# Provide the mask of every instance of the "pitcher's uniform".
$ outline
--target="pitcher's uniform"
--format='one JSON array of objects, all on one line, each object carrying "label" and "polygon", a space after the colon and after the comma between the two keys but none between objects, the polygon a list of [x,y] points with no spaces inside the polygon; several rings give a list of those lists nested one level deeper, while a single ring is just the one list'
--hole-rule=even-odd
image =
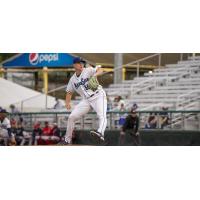
[{"label": "pitcher's uniform", "polygon": [[68,119],[66,135],[66,139],[65,140],[70,143],[72,139],[72,133],[74,129],[75,122],[88,112],[93,108],[96,112],[99,119],[99,127],[97,131],[103,135],[107,125],[107,119],[106,115],[107,107],[107,100],[105,92],[100,85],[96,91],[92,91],[92,90],[88,88],[88,82],[91,77],[96,73],[96,68],[90,67],[88,67],[83,69],[82,73],[78,76],[77,77],[76,73],[71,77],[69,82],[67,86],[66,92],[71,92],[69,93],[77,92],[82,98],[81,102],[77,105],[76,105],[74,109],[71,113]]}]

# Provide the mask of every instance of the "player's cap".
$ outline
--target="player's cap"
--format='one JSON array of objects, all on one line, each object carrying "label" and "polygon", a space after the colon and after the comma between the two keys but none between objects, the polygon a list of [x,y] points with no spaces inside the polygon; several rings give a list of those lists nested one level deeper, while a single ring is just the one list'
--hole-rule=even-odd
[{"label": "player's cap", "polygon": [[80,63],[85,63],[85,62],[82,58],[78,57],[77,57],[73,59],[73,64]]}]

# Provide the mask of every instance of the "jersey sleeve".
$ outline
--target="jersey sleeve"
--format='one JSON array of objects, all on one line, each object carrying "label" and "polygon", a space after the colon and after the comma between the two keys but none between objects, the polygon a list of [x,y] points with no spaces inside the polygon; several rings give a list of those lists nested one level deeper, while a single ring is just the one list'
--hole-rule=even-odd
[{"label": "jersey sleeve", "polygon": [[66,90],[67,94],[69,91],[69,93],[73,93],[74,91],[73,85],[71,79],[70,80],[67,86]]}]

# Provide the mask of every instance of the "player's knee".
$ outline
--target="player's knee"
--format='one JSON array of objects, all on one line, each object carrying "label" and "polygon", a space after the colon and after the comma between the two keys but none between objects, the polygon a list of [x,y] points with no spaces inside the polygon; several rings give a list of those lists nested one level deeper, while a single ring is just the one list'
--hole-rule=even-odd
[{"label": "player's knee", "polygon": [[71,121],[75,121],[76,120],[76,116],[72,114],[70,114],[68,120]]},{"label": "player's knee", "polygon": [[98,115],[99,120],[102,120],[107,121],[107,117],[103,115]]}]

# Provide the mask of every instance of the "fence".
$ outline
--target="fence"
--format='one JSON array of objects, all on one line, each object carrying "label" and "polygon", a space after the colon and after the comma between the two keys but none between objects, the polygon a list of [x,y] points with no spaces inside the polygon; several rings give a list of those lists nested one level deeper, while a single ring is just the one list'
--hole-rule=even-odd
[{"label": "fence", "polygon": [[[140,123],[139,126],[140,129],[150,129],[154,128],[154,129],[177,130],[200,130],[200,110],[176,111],[170,111],[138,111],[137,115],[138,115]],[[31,113],[27,113],[9,114],[9,118],[19,118],[19,117],[23,118],[23,125],[26,130],[31,130],[36,122],[40,122],[43,124],[46,120],[51,124],[56,122],[61,129],[66,129],[67,125],[68,115],[69,117],[70,112],[45,112],[35,113]],[[98,126],[98,120],[97,116],[95,112],[90,112],[84,116],[76,122],[76,130],[87,130],[96,129]],[[125,112],[107,112],[107,119],[108,121],[107,126],[107,130],[119,130],[123,124],[125,119],[129,113]],[[156,122],[154,127],[148,127],[149,115],[153,116]],[[167,122],[163,125],[163,119],[167,117]]]}]

